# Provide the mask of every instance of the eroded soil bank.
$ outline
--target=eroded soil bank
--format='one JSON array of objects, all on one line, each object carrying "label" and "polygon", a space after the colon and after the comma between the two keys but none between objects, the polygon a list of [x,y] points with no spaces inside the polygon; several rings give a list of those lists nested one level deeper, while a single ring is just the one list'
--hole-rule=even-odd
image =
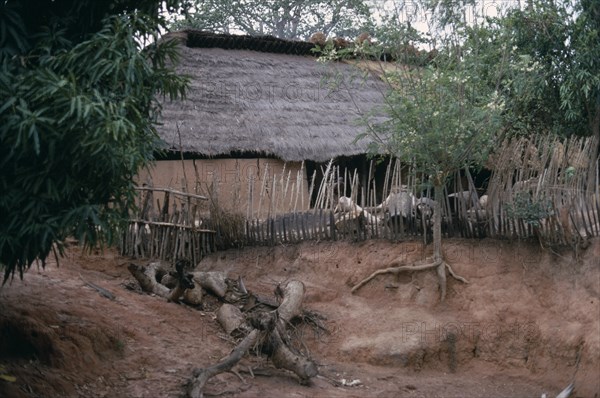
[{"label": "eroded soil bank", "polygon": [[[206,393],[245,397],[337,397],[518,397],[557,393],[575,378],[576,396],[591,397],[600,395],[600,255],[600,240],[595,240],[576,260],[570,252],[553,253],[534,244],[496,241],[446,240],[443,252],[455,271],[467,279],[469,285],[449,278],[447,302],[440,304],[435,272],[378,276],[353,295],[350,288],[373,271],[400,257],[409,262],[429,255],[419,242],[392,243],[385,241],[318,243],[224,251],[205,258],[200,265],[201,269],[226,271],[231,278],[242,276],[249,290],[270,296],[278,283],[291,279],[302,280],[306,286],[305,307],[324,315],[329,333],[317,333],[308,327],[302,336],[323,377],[304,387],[284,371],[269,371],[270,375],[241,373],[244,381],[231,374],[219,375],[210,381]],[[85,255],[73,246],[58,267],[50,263],[45,270],[31,269],[23,281],[15,280],[0,288],[0,375],[15,376],[16,381],[0,380],[0,397],[179,397],[194,367],[210,365],[226,355],[235,344],[221,331],[213,316],[218,303],[207,301],[203,308],[194,309],[140,293],[126,268],[130,261],[110,251]],[[89,281],[107,289],[117,297],[114,301],[104,297],[84,283]],[[250,357],[244,362],[256,369],[271,369],[266,361]],[[342,380],[355,386],[335,386]]]}]

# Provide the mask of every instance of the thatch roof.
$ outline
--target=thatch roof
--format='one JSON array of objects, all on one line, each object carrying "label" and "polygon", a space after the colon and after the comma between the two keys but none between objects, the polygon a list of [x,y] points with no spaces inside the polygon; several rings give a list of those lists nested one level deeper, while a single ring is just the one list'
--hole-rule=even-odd
[{"label": "thatch roof", "polygon": [[354,143],[355,137],[366,128],[359,125],[358,118],[383,104],[384,83],[374,77],[363,78],[364,71],[345,63],[320,63],[311,53],[312,43],[282,40],[271,37],[257,37],[211,34],[195,31],[183,31],[171,35],[181,39],[179,72],[192,78],[186,100],[164,104],[162,122],[158,132],[169,149],[208,156],[216,156],[240,153],[273,156],[289,161],[312,160],[322,162],[334,157],[366,153],[366,142]]}]

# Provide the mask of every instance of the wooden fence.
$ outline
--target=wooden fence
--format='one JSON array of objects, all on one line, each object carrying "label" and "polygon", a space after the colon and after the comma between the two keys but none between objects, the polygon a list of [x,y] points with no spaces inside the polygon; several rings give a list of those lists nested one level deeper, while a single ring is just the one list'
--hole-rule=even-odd
[{"label": "wooden fence", "polygon": [[494,170],[488,189],[489,202],[486,208],[489,235],[510,238],[537,237],[544,243],[555,245],[571,245],[593,236],[600,236],[600,208],[598,143],[598,137],[581,138],[575,137],[565,140],[560,140],[544,136],[507,141],[492,159]]},{"label": "wooden fence", "polygon": [[[535,238],[546,245],[573,245],[588,238],[600,235],[600,208],[598,146],[598,137],[561,139],[541,137],[505,140],[486,165],[491,173],[486,187],[476,186],[470,170],[460,170],[443,190],[444,201],[441,205],[443,235],[447,237],[521,239]],[[375,178],[370,178],[365,186],[359,186],[357,170],[340,169],[331,161],[321,169],[323,175],[320,186],[315,186],[316,172],[310,179],[309,197],[316,197],[311,210],[280,212],[276,201],[271,201],[271,208],[246,213],[244,245],[269,245],[307,240],[325,240],[381,238],[395,240],[422,238],[426,240],[431,230],[431,212],[424,203],[432,200],[434,192],[423,183],[427,179],[394,159],[388,163],[382,187],[377,187]],[[269,187],[273,196],[295,201],[295,197],[288,195],[285,183],[291,177],[282,175],[258,182],[259,187]],[[381,199],[395,195],[412,195],[412,200],[405,196],[404,201],[412,201],[412,206],[400,216],[395,216],[388,206],[381,206]],[[346,196],[362,206],[358,212],[336,212],[339,196]],[[371,177],[374,165],[371,161],[368,175]],[[254,186],[249,192],[263,192]],[[248,197],[249,202],[263,199]],[[405,188],[398,194],[399,187]]]},{"label": "wooden fence", "polygon": [[[375,163],[370,161],[367,182],[360,185],[358,171],[339,168],[333,160],[322,166],[320,184],[316,171],[308,178],[309,187],[303,185],[305,169],[294,172],[270,173],[267,167],[261,178],[246,181],[248,197],[232,208],[222,208],[219,203],[219,184],[216,180],[202,189],[199,195],[158,188],[141,188],[139,212],[132,220],[124,239],[123,252],[128,255],[170,259],[186,257],[196,261],[212,251],[234,247],[291,243],[309,240],[360,240],[379,238],[394,240],[415,239],[431,240],[432,211],[430,207],[433,190],[425,184],[426,178],[393,158],[386,165],[383,179],[374,178]],[[561,140],[544,137],[531,139],[522,138],[504,142],[491,158],[487,166],[491,173],[486,187],[476,186],[470,170],[460,170],[444,189],[444,201],[441,205],[443,237],[530,239],[535,238],[548,245],[574,245],[588,238],[600,235],[600,203],[598,167],[598,141],[596,137]],[[154,206],[154,195],[157,191],[163,196]],[[310,206],[304,202],[306,197],[312,198]]]},{"label": "wooden fence", "polygon": [[[215,230],[210,228],[211,217],[206,208],[207,197],[165,188],[145,187],[138,187],[139,194],[138,211],[131,219],[127,230],[123,235],[123,241],[121,245],[121,253],[130,257],[155,258],[169,261],[181,258],[190,259],[194,264],[200,261],[203,256],[215,251]],[[160,194],[158,198],[154,198],[156,193]]]}]

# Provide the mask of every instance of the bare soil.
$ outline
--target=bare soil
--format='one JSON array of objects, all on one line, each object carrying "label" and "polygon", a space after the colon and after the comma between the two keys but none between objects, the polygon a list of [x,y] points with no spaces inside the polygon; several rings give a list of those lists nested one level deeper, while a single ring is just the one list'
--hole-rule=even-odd
[{"label": "bare soil", "polygon": [[[293,375],[273,368],[268,361],[250,355],[238,369],[244,381],[229,372],[209,380],[205,395],[254,397],[539,397],[544,391],[553,397],[575,378],[575,397],[599,397],[600,389],[600,240],[596,240],[575,259],[572,252],[554,253],[535,244],[487,240],[479,241],[452,239],[444,243],[444,255],[456,272],[470,281],[466,285],[449,277],[447,302],[440,304],[435,270],[401,276],[381,275],[352,295],[351,286],[399,256],[410,262],[430,254],[419,242],[392,243],[385,241],[314,243],[224,251],[203,259],[198,268],[225,271],[231,279],[242,275],[248,290],[270,296],[278,283],[294,278],[306,283],[305,307],[326,317],[327,334],[305,326],[299,331],[322,376],[303,387]],[[0,397],[180,397],[194,368],[208,366],[227,355],[235,343],[220,330],[214,314],[219,302],[209,298],[201,309],[170,303],[161,298],[141,293],[126,268],[131,260],[119,256],[113,250],[83,255],[78,247],[71,247],[59,267],[51,263],[44,269],[31,268],[22,281],[15,278],[0,289]],[[111,301],[83,282],[91,282],[112,292],[117,298]],[[246,371],[249,365],[254,371],[254,378]]]}]

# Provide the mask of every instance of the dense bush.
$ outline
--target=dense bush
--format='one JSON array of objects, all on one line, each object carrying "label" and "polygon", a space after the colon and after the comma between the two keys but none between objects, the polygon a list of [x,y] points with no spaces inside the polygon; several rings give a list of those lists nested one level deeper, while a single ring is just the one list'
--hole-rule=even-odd
[{"label": "dense bush", "polygon": [[[0,7],[0,99],[0,249],[0,263],[4,268],[5,281],[17,269],[20,273],[37,258],[43,263],[54,247],[61,251],[60,242],[70,234],[90,245],[112,241],[119,227],[125,219],[134,199],[134,178],[139,168],[151,162],[158,142],[155,126],[160,109],[157,96],[177,97],[184,94],[186,80],[174,74],[167,66],[177,57],[173,43],[156,41],[160,21],[158,1],[137,2],[134,9],[124,2],[73,1],[67,2],[4,2]],[[144,42],[153,44],[143,47]]]}]

